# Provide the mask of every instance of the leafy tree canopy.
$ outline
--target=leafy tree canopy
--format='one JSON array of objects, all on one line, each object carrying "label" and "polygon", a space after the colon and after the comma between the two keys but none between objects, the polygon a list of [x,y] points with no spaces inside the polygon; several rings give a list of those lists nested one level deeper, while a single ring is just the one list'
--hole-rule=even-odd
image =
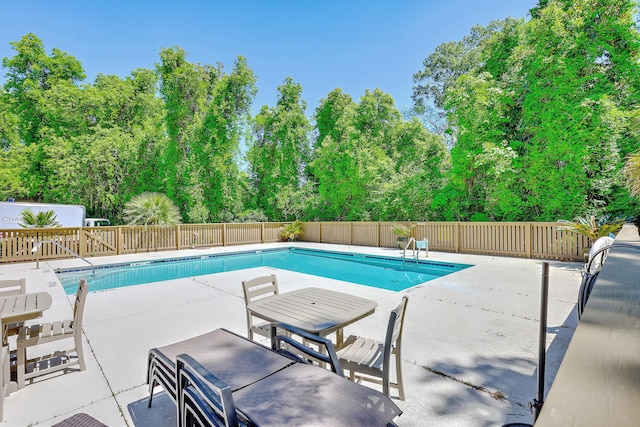
[{"label": "leafy tree canopy", "polygon": [[508,18],[472,28],[464,39],[441,44],[424,61],[422,69],[414,74],[414,108],[403,116],[391,96],[378,89],[367,90],[357,100],[337,88],[321,100],[312,117],[307,117],[302,85],[289,76],[279,87],[276,105],[262,107],[256,117],[250,117],[257,79],[246,58],[238,57],[228,73],[222,64],[209,65],[190,62],[186,51],[179,46],[161,49],[155,69],[136,69],[127,77],[99,74],[94,82],[82,83],[86,76],[78,59],[56,47],[49,51],[35,34],[28,34],[11,44],[16,54],[1,61],[7,77],[0,91],[0,198],[13,197],[43,202],[84,204],[90,216],[108,217],[116,224],[133,220],[124,204],[143,193],[161,193],[177,206],[179,220],[190,222],[273,220],[540,220],[639,215],[637,160],[640,135],[637,124],[640,101],[640,41],[635,0],[540,0],[532,10],[530,20]]}]

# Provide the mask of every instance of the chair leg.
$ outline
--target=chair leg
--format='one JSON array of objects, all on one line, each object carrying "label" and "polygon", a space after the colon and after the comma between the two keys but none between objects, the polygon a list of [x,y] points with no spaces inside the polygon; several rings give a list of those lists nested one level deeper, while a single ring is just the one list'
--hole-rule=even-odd
[{"label": "chair leg", "polygon": [[16,369],[17,371],[17,388],[20,389],[24,388],[25,384],[26,357],[26,348],[18,345],[16,353],[17,353]]},{"label": "chair leg", "polygon": [[152,380],[149,387],[149,393],[148,408],[151,408],[153,396],[154,388],[156,384],[155,380]]},{"label": "chair leg", "polygon": [[403,385],[402,372],[401,363],[402,361],[399,353],[396,353],[396,379],[399,396],[399,400],[404,401],[405,399],[404,389]]},{"label": "chair leg", "polygon": [[76,350],[80,371],[84,371],[86,368],[83,351],[82,337],[81,333],[75,343]]},{"label": "chair leg", "polygon": [[383,369],[382,376],[383,394],[384,394],[390,398],[390,389],[389,370],[387,369]]}]

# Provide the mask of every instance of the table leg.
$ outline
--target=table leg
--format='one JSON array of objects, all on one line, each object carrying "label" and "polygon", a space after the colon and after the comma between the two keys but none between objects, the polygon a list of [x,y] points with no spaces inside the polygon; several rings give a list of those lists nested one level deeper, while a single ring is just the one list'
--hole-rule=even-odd
[{"label": "table leg", "polygon": [[0,349],[0,369],[2,369],[1,373],[2,377],[0,383],[0,421],[3,421],[3,411],[4,399],[8,394],[5,388],[5,383],[6,379],[5,375],[10,375],[9,369],[5,370],[5,365],[9,366],[9,347],[2,346]]},{"label": "table leg", "polygon": [[336,332],[336,338],[335,349],[337,350],[341,348],[344,342],[343,331],[343,329],[338,329]]},{"label": "table leg", "polygon": [[10,382],[10,354],[8,342],[7,337],[7,325],[0,321],[0,327],[2,331],[2,344],[0,359],[0,369],[2,370],[0,383],[1,388],[0,392],[2,393],[3,397],[9,395],[12,390],[9,388]]},{"label": "table leg", "polygon": [[0,326],[2,330],[2,345],[4,346],[8,346],[8,325],[3,324],[5,323],[0,322]]}]

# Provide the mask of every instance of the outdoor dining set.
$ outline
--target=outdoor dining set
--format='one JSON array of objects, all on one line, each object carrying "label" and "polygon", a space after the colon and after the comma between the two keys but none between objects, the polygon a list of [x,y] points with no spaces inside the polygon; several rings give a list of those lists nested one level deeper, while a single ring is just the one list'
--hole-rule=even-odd
[{"label": "outdoor dining set", "polygon": [[[342,331],[345,327],[375,312],[378,303],[368,299],[327,289],[311,287],[280,294],[276,275],[253,278],[242,283],[246,306],[247,338],[221,328],[171,344],[153,348],[148,352],[147,379],[149,387],[148,407],[152,408],[154,393],[159,385],[175,405],[178,426],[239,425],[395,425],[393,420],[403,412],[390,397],[404,401],[400,354],[403,320],[408,299],[405,295],[390,315],[385,336],[380,340],[352,335],[345,338]],[[83,371],[85,367],[82,345],[82,319],[89,284],[81,279],[76,296],[72,319],[39,324],[25,323],[41,316],[52,305],[52,297],[46,292],[25,293],[25,279],[0,281],[0,316],[2,331],[0,417],[5,396],[23,387],[35,377],[71,367]],[[73,339],[73,348],[35,359],[27,359],[27,348],[62,339]],[[58,425],[104,425],[86,414],[77,414]],[[360,384],[363,380],[381,384],[382,391]]]},{"label": "outdoor dining set", "polygon": [[[247,322],[247,338],[224,329],[217,329],[193,338],[150,350],[147,365],[147,379],[149,386],[148,407],[152,406],[155,386],[160,385],[176,405],[179,426],[206,425],[395,425],[393,420],[403,412],[391,398],[390,389],[395,388],[399,399],[404,400],[400,363],[401,334],[407,297],[392,311],[384,341],[354,336],[344,339],[343,328],[373,313],[377,305],[375,301],[331,290],[311,287],[280,294],[276,275],[259,277],[243,282]],[[355,383],[355,379],[382,383],[383,392]],[[392,355],[395,359],[395,382],[391,381]],[[256,342],[256,338],[267,339],[269,346]],[[335,342],[326,338],[335,333]]]},{"label": "outdoor dining set", "polygon": [[[3,419],[4,398],[13,392],[24,387],[27,381],[39,376],[77,366],[81,370],[85,370],[85,365],[82,347],[82,319],[88,287],[86,281],[81,280],[75,300],[72,319],[42,323],[24,323],[41,317],[44,311],[50,308],[52,303],[51,295],[46,292],[25,293],[27,281],[23,278],[12,280],[0,280],[0,324],[2,332],[2,345],[0,359],[0,420]],[[27,348],[58,341],[73,338],[73,345],[70,349],[58,350],[37,358],[27,359]]]}]

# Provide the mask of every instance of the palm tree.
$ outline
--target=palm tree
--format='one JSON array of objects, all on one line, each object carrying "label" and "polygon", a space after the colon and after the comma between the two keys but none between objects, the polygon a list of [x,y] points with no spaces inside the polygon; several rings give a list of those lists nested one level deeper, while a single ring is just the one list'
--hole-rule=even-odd
[{"label": "palm tree", "polygon": [[20,218],[19,225],[24,228],[39,228],[60,227],[61,225],[57,219],[57,216],[53,210],[43,211],[36,214],[30,209],[26,207],[20,214]]},{"label": "palm tree", "polygon": [[588,237],[593,240],[615,233],[621,229],[625,221],[625,218],[615,218],[612,220],[607,216],[600,218],[598,221],[593,214],[589,217],[579,217],[574,221],[559,220],[558,222],[565,224],[557,229],[559,230],[572,231]]},{"label": "palm tree", "polygon": [[145,192],[134,197],[124,205],[124,221],[130,225],[167,225],[176,224],[181,222],[181,216],[179,210],[172,200],[162,193]]}]

